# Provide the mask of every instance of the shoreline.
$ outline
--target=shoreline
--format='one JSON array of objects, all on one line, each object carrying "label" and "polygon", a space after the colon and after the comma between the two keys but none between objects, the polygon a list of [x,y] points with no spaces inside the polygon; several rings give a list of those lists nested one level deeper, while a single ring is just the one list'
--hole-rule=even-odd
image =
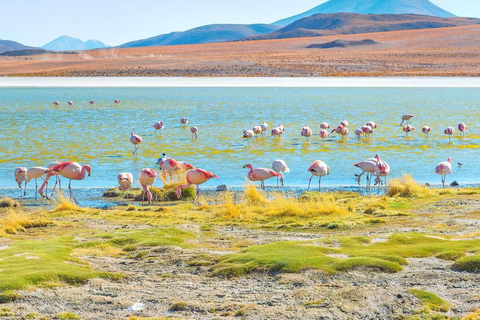
[{"label": "shoreline", "polygon": [[159,87],[172,88],[205,88],[209,87],[228,88],[254,88],[258,87],[265,88],[271,87],[322,88],[414,88],[418,87],[427,88],[480,88],[480,77],[418,77],[413,77],[0,77],[0,88],[68,88],[72,87],[91,88],[155,88]]}]

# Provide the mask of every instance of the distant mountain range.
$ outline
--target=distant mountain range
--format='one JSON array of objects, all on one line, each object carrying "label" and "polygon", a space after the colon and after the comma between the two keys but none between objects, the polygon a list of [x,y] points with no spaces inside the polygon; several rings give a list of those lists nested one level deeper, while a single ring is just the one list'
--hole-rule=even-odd
[{"label": "distant mountain range", "polygon": [[6,52],[11,51],[28,49],[32,49],[33,47],[26,46],[20,43],[14,41],[6,40],[0,40],[0,54]]},{"label": "distant mountain range", "polygon": [[153,37],[146,39],[130,42],[129,42],[119,46],[123,48],[154,46],[182,45],[189,44],[197,44],[214,43],[237,40],[269,33],[278,29],[279,27],[274,25],[262,24],[242,25],[244,24],[214,24],[200,27],[181,32],[174,32]]},{"label": "distant mountain range", "polygon": [[438,7],[428,0],[331,0],[325,3],[303,13],[274,22],[273,25],[286,26],[302,18],[321,13],[338,13],[343,12],[365,14],[413,14],[426,15],[440,17],[454,17],[455,15]]},{"label": "distant mountain range", "polygon": [[96,40],[88,40],[85,42],[77,38],[70,37],[64,35],[57,38],[41,47],[48,50],[56,51],[85,50],[97,49],[109,47],[100,41]]},{"label": "distant mountain range", "polygon": [[296,21],[289,25],[274,32],[265,35],[244,39],[245,40],[258,40],[277,39],[307,37],[314,37],[331,35],[350,34],[381,32],[435,28],[451,27],[469,25],[480,24],[480,19],[468,18],[442,18],[430,16],[407,14],[398,15],[394,14],[387,14],[377,15],[373,14],[367,15],[351,13],[336,13],[334,14],[316,14]]}]

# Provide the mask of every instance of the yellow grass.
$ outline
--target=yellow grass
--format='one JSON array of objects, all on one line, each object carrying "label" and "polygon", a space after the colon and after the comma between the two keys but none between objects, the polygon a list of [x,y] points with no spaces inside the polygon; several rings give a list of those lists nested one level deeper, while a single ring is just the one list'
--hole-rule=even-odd
[{"label": "yellow grass", "polygon": [[404,174],[401,178],[391,179],[388,186],[387,195],[391,197],[399,196],[400,197],[426,197],[434,195],[435,193],[434,191],[426,187],[421,185],[414,180],[412,176]]},{"label": "yellow grass", "polygon": [[0,236],[4,236],[26,231],[26,229],[40,227],[48,226],[51,222],[37,215],[30,215],[20,210],[8,209],[4,216],[0,216]]},{"label": "yellow grass", "polygon": [[72,211],[77,211],[81,212],[86,210],[81,208],[77,205],[69,200],[70,199],[65,198],[61,192],[60,193],[59,191],[57,200],[55,200],[55,204],[56,204],[55,208],[52,212]]}]

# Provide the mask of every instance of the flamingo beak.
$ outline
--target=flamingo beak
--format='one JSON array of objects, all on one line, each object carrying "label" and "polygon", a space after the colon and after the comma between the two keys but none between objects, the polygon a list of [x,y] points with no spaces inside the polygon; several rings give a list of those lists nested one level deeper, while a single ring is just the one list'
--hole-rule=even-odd
[{"label": "flamingo beak", "polygon": [[248,165],[244,165],[243,168],[246,168],[247,166]]},{"label": "flamingo beak", "polygon": [[89,171],[88,174],[88,176],[91,176],[91,171]]}]

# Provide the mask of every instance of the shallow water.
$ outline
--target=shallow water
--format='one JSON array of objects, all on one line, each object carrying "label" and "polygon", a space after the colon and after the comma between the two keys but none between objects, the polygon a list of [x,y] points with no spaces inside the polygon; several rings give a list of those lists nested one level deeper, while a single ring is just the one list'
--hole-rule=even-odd
[{"label": "shallow water", "polygon": [[[104,187],[116,185],[116,175],[121,172],[132,172],[136,177],[139,170],[146,167],[155,168],[156,159],[164,152],[176,159],[216,173],[220,178],[207,183],[207,188],[221,184],[240,187],[245,181],[247,170],[241,168],[247,163],[269,168],[273,160],[280,158],[286,161],[292,171],[285,176],[286,185],[306,187],[310,174],[306,171],[313,161],[319,159],[328,163],[332,174],[321,182],[326,186],[345,186],[357,183],[354,174],[360,172],[352,164],[378,154],[391,165],[391,178],[407,173],[420,182],[439,183],[441,179],[433,173],[436,165],[451,156],[455,159],[454,171],[446,182],[474,183],[480,181],[480,160],[478,154],[480,134],[476,125],[479,114],[478,102],[480,97],[480,88],[0,88],[0,133],[3,138],[0,142],[0,187],[15,187],[13,171],[16,166],[45,166],[55,160],[72,160],[93,166],[92,176],[72,183],[76,187]],[[300,135],[301,126],[308,125],[318,134],[320,122],[326,121],[334,126],[344,119],[349,121],[350,136],[348,140],[339,140],[334,136],[324,142],[316,135],[308,143]],[[242,131],[264,121],[271,126],[281,123],[287,128],[283,137],[275,139],[269,136],[248,140],[241,139]],[[371,140],[356,140],[352,131],[371,120],[380,126]],[[457,133],[451,141],[442,133],[446,126],[456,126],[461,120],[471,127],[465,139]],[[399,124],[404,113],[415,114],[412,124],[418,129],[406,138]],[[130,131],[139,134],[145,139],[137,156],[132,156],[133,147],[129,141]],[[166,126],[161,135],[154,136],[153,122],[162,120]],[[420,130],[423,125],[432,126],[430,140],[425,140]],[[199,127],[199,141],[191,140],[190,125]],[[189,127],[181,128],[179,121],[182,116],[189,119]],[[121,105],[113,105],[113,99],[122,99]],[[56,99],[61,102],[60,108],[51,105]],[[75,107],[66,106],[68,99],[74,101]],[[95,106],[88,105],[88,100],[96,100]],[[272,180],[267,185],[277,183]]]}]

